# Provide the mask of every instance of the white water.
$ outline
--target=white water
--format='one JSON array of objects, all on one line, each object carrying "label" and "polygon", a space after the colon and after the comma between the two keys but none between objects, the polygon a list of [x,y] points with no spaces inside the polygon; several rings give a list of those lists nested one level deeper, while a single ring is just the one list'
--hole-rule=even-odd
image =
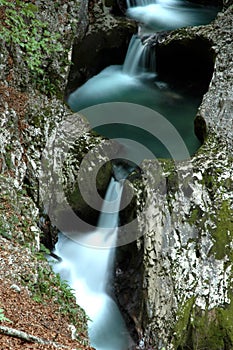
[{"label": "white water", "polygon": [[199,25],[209,23],[215,16],[217,12],[217,7],[208,7],[196,4],[189,3],[188,1],[178,0],[128,0],[127,3],[128,8],[127,15],[132,18],[143,24],[147,27],[157,31],[174,29],[189,26]]},{"label": "white water", "polygon": [[150,49],[147,45],[143,45],[140,39],[137,35],[133,35],[128,48],[125,60],[123,65],[116,65],[107,67],[97,75],[88,80],[86,83],[69,95],[68,104],[74,111],[78,111],[89,106],[107,102],[120,101],[124,101],[123,96],[127,96],[129,91],[147,91],[152,90],[145,86],[142,80],[145,78],[151,78],[156,76],[155,71],[155,51]]},{"label": "white water", "polygon": [[149,6],[147,5],[158,3],[156,4],[171,6],[176,6],[181,3],[182,3],[182,0],[127,0],[127,4],[128,8],[134,6]]},{"label": "white water", "polygon": [[[83,307],[92,321],[89,322],[89,335],[93,346],[98,350],[126,350],[131,346],[131,341],[119,310],[115,302],[107,293],[107,282],[111,281],[111,276],[114,253],[114,248],[106,249],[107,246],[114,247],[117,234],[118,211],[121,195],[115,203],[115,213],[111,214],[104,213],[104,207],[99,222],[98,227],[94,232],[85,235],[81,242],[72,241],[65,235],[61,235],[57,244],[55,253],[62,258],[61,262],[54,264],[54,270],[59,273],[66,280],[75,291],[77,303]],[[143,45],[137,36],[133,36],[123,66],[110,66],[92,78],[70,95],[68,103],[74,111],[79,111],[87,107],[113,101],[132,102],[147,106],[166,114],[167,118],[176,119],[175,124],[185,141],[190,134],[186,132],[187,126],[184,122],[193,111],[189,110],[191,103],[162,83],[155,80],[156,74],[147,70],[148,62],[153,61],[147,46]],[[128,14],[135,19],[156,30],[167,30],[189,25],[205,23],[199,7],[184,6],[184,2],[177,0],[135,0],[134,7],[129,5]],[[112,180],[105,199],[115,199],[116,192],[121,193],[120,184]],[[192,131],[193,120],[187,128]],[[203,8],[204,16],[208,14]],[[151,69],[155,73],[155,66]]]},{"label": "white water", "polygon": [[[173,124],[180,134],[185,142],[192,155],[200,145],[194,133],[193,120],[198,106],[200,102],[199,99],[192,98],[172,89],[166,84],[160,81],[156,78],[155,67],[155,50],[150,50],[149,45],[143,45],[139,37],[134,35],[131,40],[123,66],[118,65],[110,66],[106,68],[97,75],[88,80],[86,83],[77,89],[69,96],[68,103],[72,110],[77,112],[82,111],[91,123],[92,119],[90,111],[87,110],[88,107],[111,102],[129,102],[142,105],[150,108],[164,115]],[[140,144],[144,144],[152,150],[156,156],[163,158],[169,157],[169,153],[155,138],[148,135],[139,134],[125,125],[119,133],[117,133],[117,126],[111,127],[107,125],[105,130],[97,130],[101,133],[110,138],[121,137],[123,132],[126,139],[131,138],[134,134],[134,140],[138,141]],[[125,155],[131,157],[135,152],[134,147],[132,152],[127,148]],[[99,116],[100,120],[109,120],[102,112]],[[152,122],[144,116],[144,120],[145,126]],[[149,70],[146,68],[149,62]],[[125,148],[125,140],[123,144]],[[118,120],[116,115],[116,121]]]},{"label": "white water", "polygon": [[127,350],[130,346],[131,341],[123,319],[117,306],[113,299],[107,293],[107,284],[111,278],[114,255],[114,248],[117,237],[118,213],[121,198],[122,188],[122,184],[112,179],[109,185],[102,210],[96,230],[90,233],[83,234],[83,237],[77,236],[77,242],[68,238],[65,234],[60,235],[56,247],[55,252],[63,261],[53,264],[53,268],[55,272],[59,273],[62,279],[67,280],[70,286],[75,292],[77,303],[84,309],[91,320],[88,325],[90,341],[92,346],[99,350]]},{"label": "white water", "polygon": [[140,78],[145,73],[149,71],[154,72],[155,72],[155,50],[151,50],[149,46],[146,44],[142,44],[142,43],[140,39],[137,35],[133,35],[130,42],[125,59],[122,69],[122,72],[129,76],[132,76]]}]

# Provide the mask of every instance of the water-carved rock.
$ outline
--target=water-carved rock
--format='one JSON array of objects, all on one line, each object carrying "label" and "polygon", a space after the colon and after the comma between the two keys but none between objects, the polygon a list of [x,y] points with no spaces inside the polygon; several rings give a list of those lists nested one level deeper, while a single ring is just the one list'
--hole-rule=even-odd
[{"label": "water-carved rock", "polygon": [[[166,48],[185,45],[192,37],[199,43],[202,39],[206,50],[211,53],[209,62],[214,59],[214,69],[212,79],[198,111],[195,124],[197,133],[204,143],[200,149],[190,160],[179,162],[161,161],[162,176],[166,184],[166,192],[162,191],[153,174],[158,162],[152,161],[143,162],[141,166],[143,174],[140,184],[145,188],[145,203],[142,207],[141,193],[137,181],[132,180],[138,204],[137,209],[138,226],[140,238],[127,249],[119,247],[117,266],[120,270],[116,275],[116,289],[119,294],[118,299],[132,333],[142,349],[195,349],[199,348],[220,350],[224,348],[230,350],[233,345],[233,335],[231,326],[232,314],[232,251],[231,253],[233,225],[233,176],[232,169],[233,131],[232,106],[233,102],[232,47],[233,10],[231,6],[223,13],[219,13],[216,20],[211,25],[178,30],[171,33],[162,44]],[[129,297],[131,288],[136,288],[137,299]]]},{"label": "water-carved rock", "polygon": [[72,62],[66,93],[67,96],[78,87],[86,82],[88,79],[97,74],[106,67],[112,64],[122,64],[125,56],[130,38],[137,30],[135,22],[124,18],[116,18],[110,15],[100,2],[95,1],[89,4],[89,25],[87,28],[84,36],[76,38],[73,45]]}]

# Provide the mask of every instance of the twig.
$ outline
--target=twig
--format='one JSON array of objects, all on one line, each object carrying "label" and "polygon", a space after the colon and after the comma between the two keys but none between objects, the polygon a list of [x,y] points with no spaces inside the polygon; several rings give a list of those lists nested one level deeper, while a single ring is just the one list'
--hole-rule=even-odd
[{"label": "twig", "polygon": [[4,334],[9,336],[16,337],[29,342],[33,342],[45,345],[51,345],[57,348],[60,348],[69,349],[69,347],[62,345],[58,343],[47,340],[31,335],[27,333],[13,328],[2,326],[0,326],[0,333]]}]

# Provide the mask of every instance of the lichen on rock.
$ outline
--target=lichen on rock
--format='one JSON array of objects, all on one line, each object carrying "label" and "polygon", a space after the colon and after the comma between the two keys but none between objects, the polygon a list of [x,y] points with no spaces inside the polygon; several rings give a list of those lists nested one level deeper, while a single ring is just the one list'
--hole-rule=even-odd
[{"label": "lichen on rock", "polygon": [[112,64],[122,64],[124,60],[125,55],[130,38],[137,30],[135,22],[125,18],[112,16],[104,6],[102,1],[93,0],[89,2],[88,17],[88,25],[83,33],[75,38],[73,47],[72,62],[73,63],[70,70],[68,82],[66,89],[66,96],[68,97],[70,93],[86,82],[88,79],[97,74],[103,69]]},{"label": "lichen on rock", "polygon": [[[51,271],[47,261],[40,262],[38,250],[44,248],[41,246],[42,232],[38,226],[40,215],[46,213],[44,204],[40,196],[40,190],[42,159],[45,155],[47,144],[61,124],[73,114],[64,103],[63,97],[71,61],[71,54],[74,37],[82,36],[88,25],[87,2],[61,0],[54,2],[39,1],[33,2],[18,1],[16,3],[4,1],[0,2],[1,29],[0,48],[0,111],[1,115],[0,128],[0,186],[1,190],[0,221],[1,251],[6,250],[6,259],[11,262],[9,266],[9,275],[3,276],[6,280],[11,277],[16,279],[14,271],[19,271],[19,283],[23,281],[28,288],[35,291],[49,290],[48,300],[59,298],[64,300],[62,305],[63,311],[73,317],[70,302],[74,303],[71,293]],[[77,320],[79,332],[83,331],[82,348],[89,348],[86,327],[87,320],[81,311]],[[82,154],[87,153],[90,149],[104,140],[97,135],[91,135],[86,141]],[[79,133],[88,133],[90,129],[85,119],[80,116]],[[16,16],[22,25],[17,32],[8,15]],[[30,52],[35,52],[36,58],[42,61],[31,61],[32,65],[36,62],[36,70],[30,69]],[[48,44],[51,49],[46,50],[43,39],[48,40],[48,34],[51,39]],[[45,293],[40,295],[40,301],[45,300]],[[65,301],[66,292],[70,294],[70,299]],[[22,32],[28,31],[28,37],[22,36]],[[15,37],[7,35],[14,30]],[[16,259],[16,256],[21,255],[23,259]],[[36,36],[40,42],[33,42]],[[9,7],[13,12],[7,12]],[[11,259],[10,254],[15,257]]]},{"label": "lichen on rock", "polygon": [[[145,190],[145,199],[143,208],[137,181],[131,180],[137,200],[136,213],[140,238],[128,248],[134,252],[134,258],[127,261],[127,251],[123,248],[118,248],[119,262],[122,274],[116,274],[116,288],[119,294],[118,299],[128,324],[140,348],[151,349],[232,349],[232,328],[229,323],[232,318],[232,243],[233,197],[232,118],[232,88],[233,84],[232,65],[232,30],[233,26],[232,5],[222,13],[219,13],[215,21],[206,26],[178,29],[165,37],[160,45],[167,48],[182,45],[197,39],[207,43],[211,49],[214,62],[213,76],[197,113],[196,124],[196,131],[203,144],[193,157],[185,161],[160,160],[160,175],[158,179],[158,161],[146,161],[141,164],[143,175],[140,181]],[[130,292],[132,286],[141,289],[140,298],[125,298]],[[126,279],[127,284],[119,285]]]}]

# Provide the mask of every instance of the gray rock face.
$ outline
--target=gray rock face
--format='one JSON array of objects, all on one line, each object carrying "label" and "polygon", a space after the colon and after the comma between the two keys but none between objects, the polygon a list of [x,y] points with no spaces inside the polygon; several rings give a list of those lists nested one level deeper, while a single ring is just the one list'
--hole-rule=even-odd
[{"label": "gray rock face", "polygon": [[[158,173],[158,161],[146,161],[141,164],[142,174],[141,180],[131,180],[136,194],[137,208],[129,216],[136,216],[138,221],[138,240],[128,246],[118,249],[116,284],[118,299],[128,324],[137,340],[138,349],[233,349],[233,335],[231,325],[233,315],[232,310],[232,288],[233,200],[233,161],[232,157],[233,117],[232,111],[233,95],[232,35],[233,25],[233,8],[229,7],[225,12],[219,13],[216,20],[211,25],[178,30],[170,34],[161,44],[169,50],[173,43],[186,42],[193,37],[207,41],[214,52],[214,72],[208,89],[199,108],[195,124],[197,133],[204,140],[204,144],[192,158],[186,161],[178,162],[161,160]],[[143,195],[140,187],[144,188]]]},{"label": "gray rock face", "polygon": [[89,24],[86,28],[85,34],[77,37],[74,42],[72,60],[73,64],[70,71],[66,94],[67,96],[78,87],[84,83],[94,75],[98,74],[104,68],[112,64],[122,64],[125,56],[130,38],[137,30],[135,22],[120,17],[116,18],[110,15],[108,10],[103,5],[102,1],[94,1],[89,3]]},{"label": "gray rock face", "polygon": [[[61,231],[65,232],[81,230],[88,230],[88,227],[85,229],[85,222],[96,225],[102,203],[101,196],[104,196],[106,190],[112,174],[112,166],[109,160],[109,150],[116,147],[114,143],[92,133],[88,124],[79,114],[73,114],[66,118],[60,123],[58,128],[54,128],[51,135],[50,135],[42,156],[42,171],[40,174],[40,194],[48,214],[50,218],[53,222]],[[76,216],[81,220],[78,223]]]},{"label": "gray rock face", "polygon": [[[144,161],[142,179],[135,177],[131,186],[135,191],[135,201],[127,214],[133,218],[137,217],[139,239],[118,251],[117,289],[119,302],[140,349],[175,349],[202,348],[214,350],[233,348],[232,322],[232,306],[230,290],[230,282],[232,278],[232,128],[232,27],[232,6],[219,16],[210,26],[191,28],[174,32],[161,44],[169,46],[171,42],[202,37],[209,43],[214,53],[214,73],[208,90],[199,109],[196,121],[196,130],[205,143],[192,159],[178,163],[163,160],[158,173],[156,161]],[[51,57],[45,55],[42,65],[48,77],[55,81],[53,94],[44,94],[34,82],[23,59],[23,52],[18,45],[8,45],[2,40],[0,44],[1,113],[0,128],[0,151],[1,193],[3,201],[7,199],[13,205],[12,218],[20,211],[22,219],[28,222],[27,232],[9,219],[9,213],[5,210],[0,218],[1,224],[8,236],[23,243],[33,242],[34,247],[38,249],[39,232],[36,225],[39,217],[38,208],[43,209],[40,197],[38,184],[40,180],[41,158],[49,159],[48,170],[53,169],[51,160],[62,160],[62,148],[55,154],[46,151],[55,149],[48,147],[48,142],[56,141],[60,126],[74,117],[60,98],[64,91],[69,69],[73,40],[75,41],[73,55],[74,69],[78,69],[77,76],[71,68],[68,92],[109,63],[107,59],[102,63],[103,58],[120,51],[135,28],[133,22],[126,22],[125,29],[121,32],[121,23],[104,14],[100,4],[94,2],[89,15],[87,1],[60,1],[53,2],[37,1],[37,18],[47,22],[51,33],[62,33],[61,43],[66,50],[66,61],[63,56],[64,52],[59,52]],[[82,134],[78,144],[68,138],[59,140],[66,149],[71,146],[71,157],[67,157],[67,169],[60,168],[58,184],[63,183],[69,193],[76,185],[74,178],[79,170],[81,158],[86,154],[91,154],[92,147],[102,145],[103,139],[90,134],[88,124],[84,118],[79,118],[78,130]],[[107,165],[99,179],[99,190],[103,193],[112,169]],[[46,172],[49,187],[54,178]],[[74,210],[83,212],[87,208],[81,205]],[[97,161],[108,160],[104,153]],[[95,43],[95,48],[87,58],[87,54]],[[92,172],[91,157],[87,167]],[[29,192],[37,206],[28,197]],[[55,199],[59,201],[59,190]],[[232,1],[225,1],[226,6]],[[26,184],[27,192],[23,191]]]},{"label": "gray rock face", "polygon": [[[49,58],[47,53],[40,53],[41,63],[41,68],[45,71],[42,77],[33,75],[27,64],[29,52],[23,52],[22,47],[14,42],[10,44],[1,35],[0,48],[0,60],[1,98],[0,102],[1,122],[1,156],[2,164],[0,169],[2,173],[10,172],[19,182],[21,186],[27,172],[36,168],[47,139],[53,127],[59,123],[64,116],[71,113],[59,98],[55,97],[63,93],[67,79],[69,65],[68,56],[68,52],[71,48],[79,16],[79,7],[77,1],[71,1],[68,6],[65,2],[61,1],[56,4],[52,3],[48,4],[43,1],[38,1],[34,9],[36,19],[45,23],[51,33],[55,35],[59,34],[64,50]],[[48,85],[46,78],[48,78],[55,83],[56,92],[52,91],[54,95],[51,99],[49,92],[47,95],[43,94],[43,88],[38,91],[39,80],[42,79],[44,87]],[[38,30],[42,28],[38,25]]]},{"label": "gray rock face", "polygon": [[[62,202],[59,191],[56,191],[56,185],[63,184],[62,196],[68,201],[71,208],[85,219],[90,216],[95,221],[98,213],[90,209],[81,198],[76,176],[79,171],[82,159],[90,152],[91,156],[87,162],[87,174],[82,176],[84,184],[93,172],[95,160],[98,165],[103,164],[103,159],[107,162],[108,158],[105,152],[105,146],[110,143],[97,135],[90,132],[90,127],[85,118],[78,115],[74,116],[64,103],[63,98],[65,88],[68,78],[72,50],[74,41],[82,40],[88,28],[89,21],[88,8],[88,2],[84,1],[80,2],[74,1],[68,2],[62,0],[55,3],[49,3],[42,1],[37,1],[35,5],[31,5],[37,22],[29,21],[34,29],[38,30],[38,40],[44,38],[40,34],[42,23],[49,30],[56,45],[61,45],[62,49],[51,56],[51,52],[45,52],[40,45],[35,55],[41,59],[40,65],[36,67],[36,72],[30,71],[28,56],[33,48],[33,43],[29,41],[30,49],[24,50],[21,42],[8,42],[6,36],[1,36],[0,47],[0,80],[1,101],[0,110],[1,114],[0,125],[0,173],[7,177],[12,177],[17,190],[24,188],[27,192],[20,192],[22,197],[30,195],[38,209],[36,214],[38,219],[39,212],[48,214],[49,208],[53,207],[52,214],[57,213]],[[97,178],[97,189],[100,195],[104,195],[111,173],[111,165],[108,163],[99,170]],[[51,194],[52,202],[48,202],[44,192],[46,192],[46,187],[55,190]],[[57,169],[55,162],[60,159],[61,167]],[[69,129],[70,133],[64,131],[64,125]],[[47,175],[43,169],[46,160],[46,165]],[[97,147],[99,154],[93,151]],[[54,211],[55,203],[59,207]],[[54,180],[53,189],[50,185]],[[18,6],[24,6],[22,1]],[[34,213],[32,220],[36,220]],[[66,154],[61,152],[66,149]],[[22,236],[19,241],[24,241]],[[90,184],[90,180],[86,189]]]}]

